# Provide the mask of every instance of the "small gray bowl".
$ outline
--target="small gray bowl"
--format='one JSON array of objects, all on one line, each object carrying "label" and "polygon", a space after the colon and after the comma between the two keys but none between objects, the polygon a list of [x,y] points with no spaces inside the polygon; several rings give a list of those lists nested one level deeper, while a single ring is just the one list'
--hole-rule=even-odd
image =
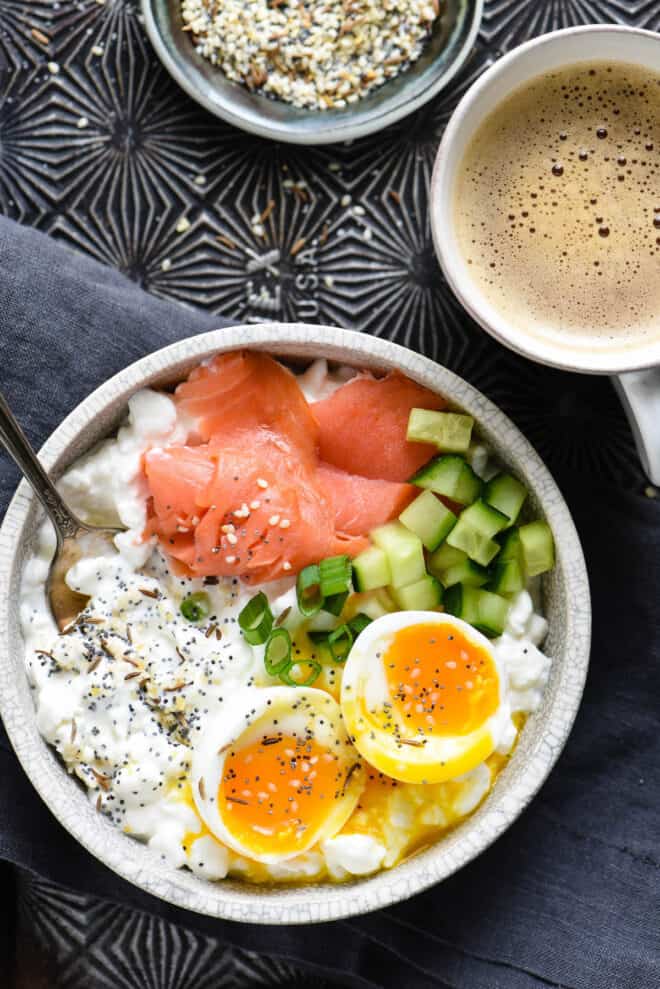
[{"label": "small gray bowl", "polygon": [[441,13],[434,26],[430,41],[419,59],[406,70],[357,102],[342,109],[324,110],[303,109],[249,90],[245,87],[229,80],[222,71],[196,52],[188,33],[183,33],[180,0],[141,0],[146,29],[157,54],[167,71],[192,98],[217,116],[242,129],[260,136],[294,144],[315,145],[351,140],[380,130],[419,108],[450,82],[469,56],[477,36],[482,18],[483,0],[442,0]]},{"label": "small gray bowl", "polygon": [[323,883],[304,886],[266,888],[231,880],[210,882],[168,864],[155,851],[124,834],[94,809],[81,785],[74,780],[39,733],[24,664],[24,648],[19,619],[19,593],[21,577],[41,515],[27,482],[21,482],[0,530],[0,712],[12,744],[30,780],[57,819],[95,857],[134,885],[179,907],[230,920],[268,924],[301,924],[335,920],[391,905],[441,881],[477,856],[510,826],[546,779],[570,732],[581,699],[589,660],[591,615],[588,579],[579,539],[563,496],[536,452],[510,420],[482,394],[447,369],[403,347],[370,335],[324,326],[274,323],[233,327],[188,338],[137,361],[99,387],[64,420],[40,451],[41,462],[58,477],[76,458],[119,426],[131,395],[141,387],[170,385],[182,379],[194,366],[213,354],[242,347],[265,351],[292,361],[307,362],[319,357],[364,368],[397,369],[427,387],[436,390],[475,418],[481,435],[502,462],[517,474],[529,489],[532,513],[547,518],[555,537],[558,565],[543,581],[544,612],[550,624],[545,650],[554,659],[541,706],[527,721],[514,752],[483,804],[448,835],[390,870],[344,884]]}]

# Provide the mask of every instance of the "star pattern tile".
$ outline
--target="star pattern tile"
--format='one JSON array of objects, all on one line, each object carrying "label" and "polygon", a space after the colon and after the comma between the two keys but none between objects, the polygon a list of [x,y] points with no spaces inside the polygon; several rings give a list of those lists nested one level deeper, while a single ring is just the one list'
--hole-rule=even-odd
[{"label": "star pattern tile", "polygon": [[[313,981],[285,961],[226,946],[215,939],[131,909],[113,904],[19,872],[18,876],[18,956],[19,979],[24,973],[26,985],[41,989],[41,972],[49,989],[240,989],[313,989],[333,989],[329,983],[315,976]],[[23,957],[22,942],[29,946],[30,958]]]},{"label": "star pattern tile", "polygon": [[492,50],[504,52],[529,39],[548,32],[572,26],[599,23],[618,22],[656,30],[660,19],[660,12],[656,2],[647,0],[486,0],[480,38]]}]

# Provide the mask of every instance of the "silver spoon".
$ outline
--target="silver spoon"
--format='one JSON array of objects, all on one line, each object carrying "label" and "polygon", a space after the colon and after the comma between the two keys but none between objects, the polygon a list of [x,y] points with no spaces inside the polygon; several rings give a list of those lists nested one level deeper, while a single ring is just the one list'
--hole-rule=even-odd
[{"label": "silver spoon", "polygon": [[61,632],[75,620],[88,603],[88,597],[72,590],[65,581],[65,576],[70,567],[84,555],[97,555],[110,547],[114,548],[114,538],[122,529],[92,526],[80,521],[65,503],[37,458],[20,426],[0,392],[0,441],[19,468],[41,502],[56,531],[57,545],[55,554],[50,567],[46,590],[51,612]]}]

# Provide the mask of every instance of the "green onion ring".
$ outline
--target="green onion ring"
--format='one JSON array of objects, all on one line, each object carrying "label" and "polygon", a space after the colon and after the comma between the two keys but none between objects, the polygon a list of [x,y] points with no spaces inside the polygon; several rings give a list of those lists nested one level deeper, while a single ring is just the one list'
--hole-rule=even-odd
[{"label": "green onion ring", "polygon": [[280,627],[273,630],[267,641],[264,654],[264,665],[267,673],[271,676],[280,676],[291,667],[291,652],[292,646],[290,634],[286,629]]},{"label": "green onion ring", "polygon": [[238,622],[245,639],[250,645],[257,645],[266,642],[271,631],[273,623],[273,617],[267,597],[263,592],[259,592],[247,603],[238,616]]},{"label": "green onion ring", "polygon": [[305,617],[310,617],[318,613],[323,604],[323,596],[320,584],[320,571],[318,565],[309,565],[301,570],[298,575],[296,585],[297,602],[300,613]]},{"label": "green onion ring", "polygon": [[349,590],[351,582],[352,566],[348,555],[339,555],[322,560],[319,565],[321,595],[325,598],[340,594]]}]

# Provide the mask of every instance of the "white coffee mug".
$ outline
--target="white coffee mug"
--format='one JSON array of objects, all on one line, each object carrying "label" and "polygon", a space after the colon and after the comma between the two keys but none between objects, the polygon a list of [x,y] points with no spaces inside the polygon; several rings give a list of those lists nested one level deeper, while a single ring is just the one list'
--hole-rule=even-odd
[{"label": "white coffee mug", "polygon": [[447,126],[438,152],[432,177],[430,203],[432,232],[437,255],[446,279],[463,306],[483,328],[508,347],[534,360],[567,370],[616,375],[615,384],[631,422],[645,471],[655,484],[660,484],[660,316],[658,312],[659,333],[650,343],[590,352],[582,348],[572,351],[569,344],[530,334],[508,322],[486,297],[472,277],[467,261],[459,245],[454,216],[456,182],[467,149],[485,118],[515,90],[539,75],[583,62],[596,60],[627,63],[656,72],[660,71],[660,34],[621,26],[592,25],[553,32],[534,39],[516,48],[500,59],[471,86],[458,105]]}]

